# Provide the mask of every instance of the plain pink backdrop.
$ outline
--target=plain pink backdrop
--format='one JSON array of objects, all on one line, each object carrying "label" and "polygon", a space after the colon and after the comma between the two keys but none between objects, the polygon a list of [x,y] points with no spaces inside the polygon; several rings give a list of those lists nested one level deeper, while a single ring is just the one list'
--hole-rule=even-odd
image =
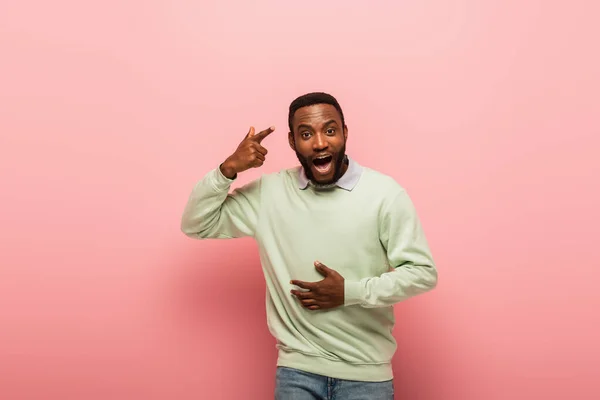
[{"label": "plain pink backdrop", "polygon": [[416,204],[441,274],[437,290],[396,306],[398,351],[394,359],[397,399],[449,400],[600,399],[599,225],[600,83],[598,1],[411,0],[407,1],[165,1],[53,2],[4,0],[0,4],[0,399],[5,400],[270,399],[273,394],[276,352],[266,326],[264,306],[265,286],[254,242],[248,239],[202,242],[188,239],[179,231],[180,215],[194,183],[232,152],[252,124],[259,130],[273,124],[279,129],[264,142],[270,151],[265,167],[245,173],[236,184],[297,164],[286,142],[287,106],[294,97],[312,90],[328,91],[340,99],[349,127],[348,153],[361,163],[395,177],[409,191]]}]

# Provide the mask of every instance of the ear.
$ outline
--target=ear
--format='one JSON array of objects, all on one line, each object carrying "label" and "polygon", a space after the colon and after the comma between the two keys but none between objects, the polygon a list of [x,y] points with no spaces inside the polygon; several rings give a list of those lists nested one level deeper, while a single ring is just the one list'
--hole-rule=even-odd
[{"label": "ear", "polygon": [[343,132],[345,141],[347,140],[348,134],[348,129],[347,125],[344,125],[344,127]]},{"label": "ear", "polygon": [[294,136],[292,132],[289,132],[288,134],[288,138],[289,144],[292,150],[296,151],[295,140],[294,141]]}]

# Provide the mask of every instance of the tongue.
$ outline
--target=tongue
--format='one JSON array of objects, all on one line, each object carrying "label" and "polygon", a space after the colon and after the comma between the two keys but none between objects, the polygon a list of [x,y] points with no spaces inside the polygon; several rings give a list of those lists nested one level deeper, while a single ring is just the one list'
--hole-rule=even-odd
[{"label": "tongue", "polygon": [[331,160],[321,165],[314,164],[315,168],[319,173],[323,174],[328,173],[331,165]]}]

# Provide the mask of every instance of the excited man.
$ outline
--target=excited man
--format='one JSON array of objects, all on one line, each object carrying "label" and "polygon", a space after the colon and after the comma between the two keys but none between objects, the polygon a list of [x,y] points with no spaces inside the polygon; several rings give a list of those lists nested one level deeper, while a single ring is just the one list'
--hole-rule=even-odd
[{"label": "excited man", "polygon": [[252,237],[257,241],[267,289],[267,318],[270,331],[277,341],[278,354],[275,399],[356,399],[385,400],[393,399],[393,374],[391,361],[396,349],[396,342],[391,332],[394,324],[393,304],[433,289],[437,282],[437,271],[414,206],[406,191],[391,177],[360,165],[344,153],[348,132],[342,110],[336,99],[326,93],[309,93],[294,100],[289,107],[289,143],[299,159],[301,166],[266,175],[230,193],[230,186],[240,172],[263,165],[268,151],[260,143],[275,130],[273,126],[256,134],[253,126],[234,153],[197,183],[190,196],[182,217],[181,228],[186,235],[196,239]]}]

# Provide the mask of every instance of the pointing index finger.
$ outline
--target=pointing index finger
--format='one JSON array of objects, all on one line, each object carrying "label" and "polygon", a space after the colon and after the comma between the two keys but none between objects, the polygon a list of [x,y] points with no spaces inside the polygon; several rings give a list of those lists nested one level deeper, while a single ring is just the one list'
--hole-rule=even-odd
[{"label": "pointing index finger", "polygon": [[274,125],[258,133],[253,135],[252,137],[255,138],[258,143],[259,143],[265,138],[272,133],[275,129]]}]

